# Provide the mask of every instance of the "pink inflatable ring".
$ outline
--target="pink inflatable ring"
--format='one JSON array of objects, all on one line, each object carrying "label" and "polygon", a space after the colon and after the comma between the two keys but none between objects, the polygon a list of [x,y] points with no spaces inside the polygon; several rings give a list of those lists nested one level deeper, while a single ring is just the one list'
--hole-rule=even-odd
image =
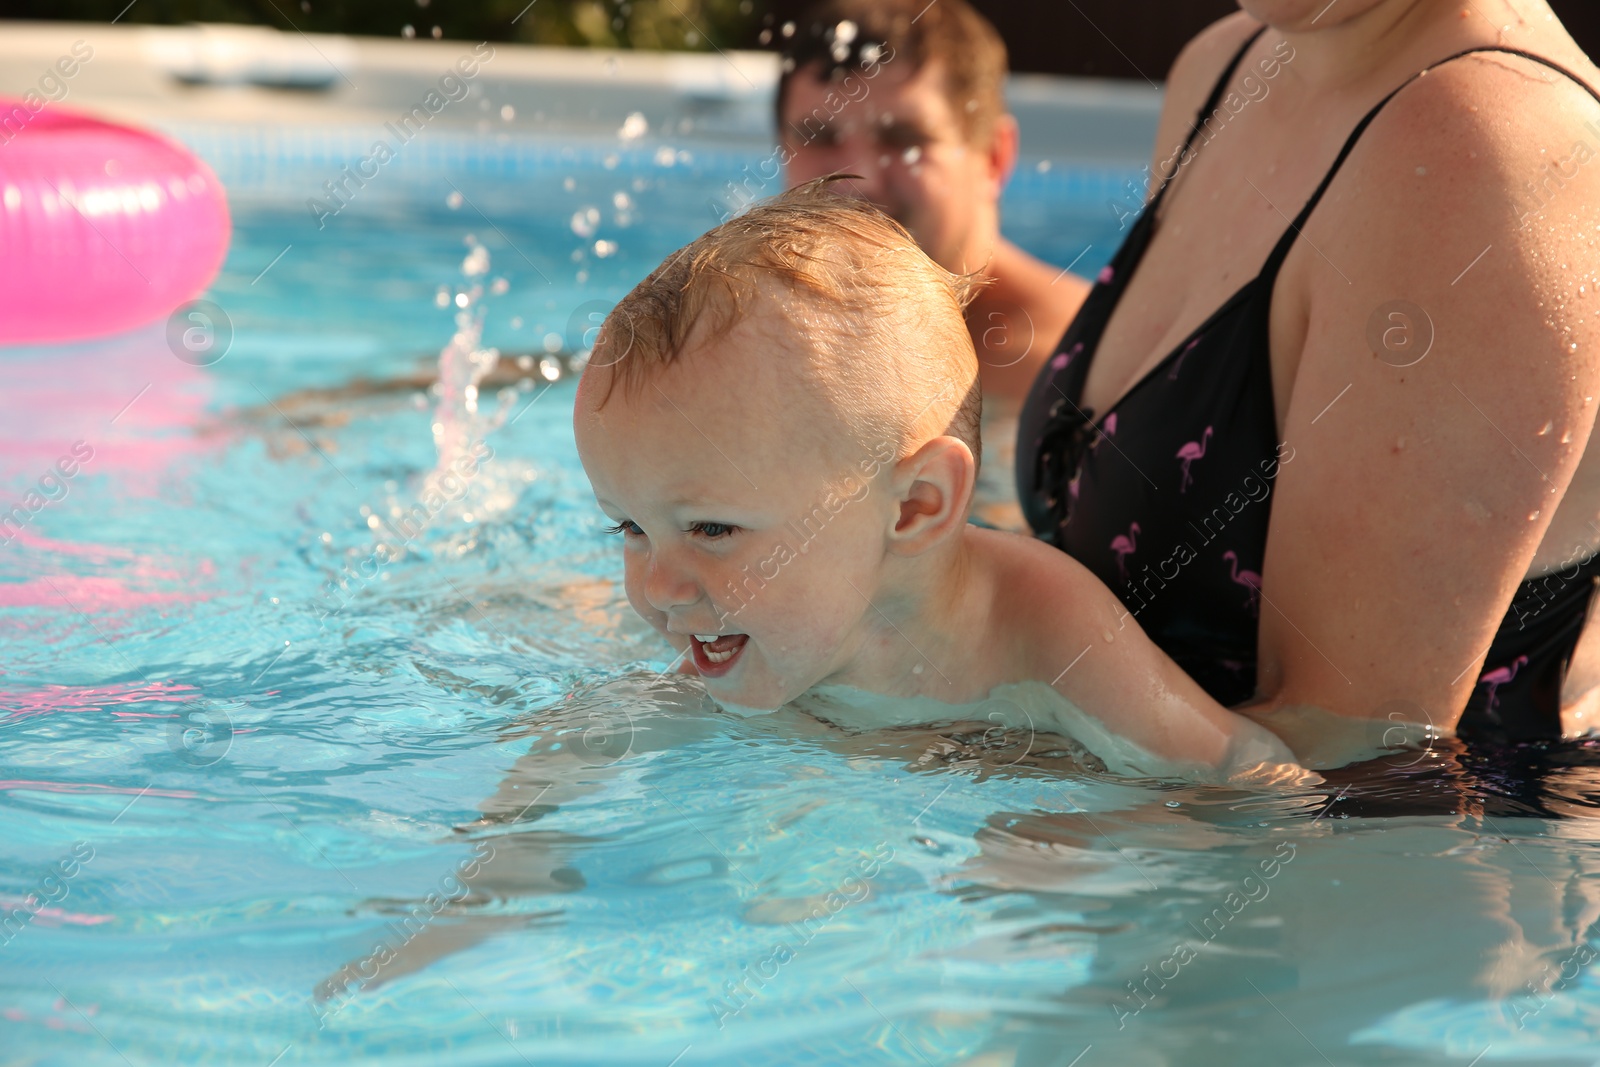
[{"label": "pink inflatable ring", "polygon": [[20,101],[0,98],[0,344],[69,341],[110,334],[165,317],[204,290],[220,268],[228,247],[231,225],[223,187],[208,167],[184,148],[155,134],[102,121],[49,104],[36,112]]}]

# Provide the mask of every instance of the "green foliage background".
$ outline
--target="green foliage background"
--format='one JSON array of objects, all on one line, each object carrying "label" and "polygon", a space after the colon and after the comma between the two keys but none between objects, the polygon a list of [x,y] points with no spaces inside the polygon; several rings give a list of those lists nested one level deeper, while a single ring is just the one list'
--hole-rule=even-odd
[{"label": "green foliage background", "polygon": [[0,18],[110,21],[126,8],[119,22],[171,24],[213,22],[267,25],[290,31],[401,37],[405,26],[411,26],[418,39],[439,35],[449,39],[652,49],[699,50],[735,47],[752,39],[762,11],[752,0],[533,0],[398,0],[135,0],[129,7],[126,0],[0,0]]}]

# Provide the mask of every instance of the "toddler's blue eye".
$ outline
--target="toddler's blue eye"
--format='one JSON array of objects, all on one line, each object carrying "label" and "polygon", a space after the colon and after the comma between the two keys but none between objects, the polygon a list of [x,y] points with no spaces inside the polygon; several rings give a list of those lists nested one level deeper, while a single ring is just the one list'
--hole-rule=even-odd
[{"label": "toddler's blue eye", "polygon": [[605,527],[605,533],[610,534],[623,534],[633,536],[643,536],[643,530],[630,520],[623,520],[615,524]]},{"label": "toddler's blue eye", "polygon": [[712,522],[696,522],[691,527],[691,532],[698,533],[709,539],[719,539],[729,536],[738,528],[731,524]]}]

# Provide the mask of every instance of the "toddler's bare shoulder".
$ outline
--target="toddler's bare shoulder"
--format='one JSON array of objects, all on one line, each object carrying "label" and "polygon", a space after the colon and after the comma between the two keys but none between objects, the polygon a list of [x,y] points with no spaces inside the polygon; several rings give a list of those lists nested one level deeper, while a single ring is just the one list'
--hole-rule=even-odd
[{"label": "toddler's bare shoulder", "polygon": [[1068,554],[1035,538],[1005,532],[973,529],[974,543],[987,559],[994,577],[995,617],[1017,627],[1028,627],[1039,644],[1051,644],[1075,638],[1079,631],[1098,631],[1110,619],[1115,620],[1121,603],[1097,576]]}]

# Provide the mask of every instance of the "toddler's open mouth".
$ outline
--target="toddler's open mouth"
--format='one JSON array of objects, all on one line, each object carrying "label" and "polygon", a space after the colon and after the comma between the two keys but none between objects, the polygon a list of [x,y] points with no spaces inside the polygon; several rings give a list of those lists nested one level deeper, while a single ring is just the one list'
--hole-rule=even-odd
[{"label": "toddler's open mouth", "polygon": [[692,634],[691,642],[696,668],[702,676],[719,677],[730,671],[749,638],[747,634],[709,635]]}]

